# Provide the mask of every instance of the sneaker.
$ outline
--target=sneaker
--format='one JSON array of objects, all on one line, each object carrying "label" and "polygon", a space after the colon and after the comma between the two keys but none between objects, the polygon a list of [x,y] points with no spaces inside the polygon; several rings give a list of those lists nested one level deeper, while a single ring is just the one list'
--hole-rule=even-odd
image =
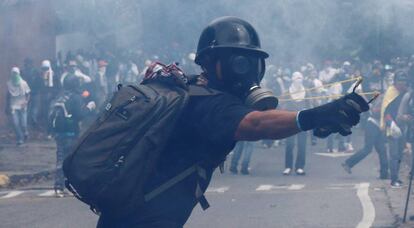
[{"label": "sneaker", "polygon": [[248,168],[242,168],[241,170],[241,174],[244,175],[249,175],[250,173]]},{"label": "sneaker", "polygon": [[291,173],[291,168],[287,168],[283,171],[283,175],[290,175]]},{"label": "sneaker", "polygon": [[56,189],[55,192],[55,196],[58,198],[63,198],[65,196],[64,191],[60,189]]},{"label": "sneaker", "polygon": [[403,182],[400,180],[395,181],[401,185],[403,185]]},{"label": "sneaker", "polygon": [[391,184],[391,188],[402,188],[402,184],[400,182],[396,181],[392,181]]},{"label": "sneaker", "polygon": [[230,167],[230,169],[229,169],[232,174],[238,174],[238,171],[236,167]]},{"label": "sneaker", "polygon": [[334,151],[331,149],[327,149],[327,153],[332,153]]},{"label": "sneaker", "polygon": [[346,146],[346,150],[347,152],[351,152],[354,151],[353,145],[351,143],[347,143]]},{"label": "sneaker", "polygon": [[353,173],[351,172],[351,168],[348,164],[344,163],[341,164],[341,165],[345,171],[349,174]]},{"label": "sneaker", "polygon": [[338,153],[339,152],[338,149],[332,149],[332,153]]},{"label": "sneaker", "polygon": [[300,168],[296,169],[296,174],[299,175],[305,175],[306,174],[304,170]]}]

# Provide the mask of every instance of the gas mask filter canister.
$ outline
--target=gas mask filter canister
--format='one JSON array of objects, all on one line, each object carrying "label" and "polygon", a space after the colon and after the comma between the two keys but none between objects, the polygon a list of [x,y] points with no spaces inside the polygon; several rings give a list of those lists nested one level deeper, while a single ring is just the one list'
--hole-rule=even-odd
[{"label": "gas mask filter canister", "polygon": [[259,111],[263,111],[277,108],[278,100],[270,90],[261,87],[260,83],[264,75],[265,65],[264,59],[253,56],[248,56],[237,54],[232,54],[226,58],[225,63],[223,67],[223,71],[225,87],[230,89],[230,92],[244,100],[245,104],[254,109]]}]

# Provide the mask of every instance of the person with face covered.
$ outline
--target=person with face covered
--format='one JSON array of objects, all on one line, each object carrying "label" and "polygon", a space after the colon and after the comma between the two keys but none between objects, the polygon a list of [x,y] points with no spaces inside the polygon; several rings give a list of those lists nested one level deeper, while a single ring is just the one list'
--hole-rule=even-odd
[{"label": "person with face covered", "polygon": [[234,17],[222,17],[211,22],[203,31],[199,40],[195,62],[202,67],[204,77],[208,80],[208,88],[219,92],[210,96],[192,97],[180,116],[174,132],[166,146],[168,153],[163,153],[158,162],[156,170],[148,180],[144,192],[151,192],[159,186],[195,164],[199,164],[201,175],[193,173],[150,200],[134,206],[123,217],[114,217],[109,213],[102,213],[97,227],[183,227],[195,206],[199,203],[205,210],[209,205],[202,195],[206,190],[211,180],[213,172],[222,162],[238,141],[255,141],[265,139],[282,139],[306,131],[314,129],[317,136],[324,137],[337,132],[343,135],[351,134],[351,127],[358,123],[360,113],[368,110],[368,105],[364,99],[356,94],[351,94],[319,107],[299,111],[290,111],[276,110],[277,98],[269,91],[259,86],[265,71],[265,60],[269,55],[262,50],[258,35],[252,25],[241,19]]},{"label": "person with face covered", "polygon": [[28,137],[27,116],[27,109],[31,91],[26,81],[21,78],[19,68],[13,67],[11,71],[11,75],[9,80],[7,82],[7,87],[8,91],[6,101],[6,113],[11,115],[14,128],[16,136],[17,145],[22,145],[26,141]]}]

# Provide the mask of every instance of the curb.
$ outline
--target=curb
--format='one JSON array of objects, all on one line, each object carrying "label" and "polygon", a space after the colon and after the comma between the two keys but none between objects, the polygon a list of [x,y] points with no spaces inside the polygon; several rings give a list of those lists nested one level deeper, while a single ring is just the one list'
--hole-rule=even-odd
[{"label": "curb", "polygon": [[47,171],[36,172],[38,173],[26,174],[18,174],[9,176],[5,175],[0,175],[0,189],[3,188],[11,188],[22,187],[30,184],[34,184],[39,182],[51,180],[53,179],[55,174],[55,170],[45,170]]},{"label": "curb", "polygon": [[[403,208],[399,208],[402,210],[400,212],[396,212],[392,207],[395,202],[390,201],[390,208],[395,217],[395,221],[394,223],[395,227],[407,228],[411,228],[414,227],[414,220],[412,220],[413,216],[412,217],[413,211],[408,211],[406,223],[403,223],[403,214],[402,212]],[[410,169],[411,171],[411,163],[413,154],[404,152],[403,155],[400,166],[401,167],[400,171],[400,175],[401,179],[403,179],[407,180],[407,184],[408,184]],[[404,189],[402,193],[403,198],[400,200],[405,201],[406,193],[407,189]],[[412,188],[412,192],[410,195],[410,204],[412,204],[413,200],[413,194],[414,190]],[[388,184],[385,189],[388,195],[389,188]]]}]

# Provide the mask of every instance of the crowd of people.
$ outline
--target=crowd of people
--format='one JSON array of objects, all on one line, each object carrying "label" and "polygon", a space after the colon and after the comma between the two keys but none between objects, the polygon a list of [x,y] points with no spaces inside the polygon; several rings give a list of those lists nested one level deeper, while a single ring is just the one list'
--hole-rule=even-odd
[{"label": "crowd of people", "polygon": [[[368,101],[378,92],[382,95],[372,103],[371,111],[361,119],[365,127],[365,146],[343,163],[344,168],[349,174],[354,166],[375,148],[380,158],[380,179],[391,179],[391,186],[400,188],[402,183],[398,177],[399,165],[403,151],[409,148],[408,134],[413,112],[409,107],[412,102],[412,89],[414,78],[414,56],[393,58],[387,63],[376,60],[369,62],[356,61],[335,61],[327,60],[320,64],[305,63],[294,66],[290,64],[268,64],[263,82],[280,100],[279,107],[293,111],[297,111],[321,105],[353,91],[363,94]],[[6,110],[12,121],[15,130],[17,145],[21,145],[29,138],[29,134],[40,134],[51,138],[52,134],[49,122],[51,106],[63,89],[66,77],[76,77],[80,82],[77,90],[82,97],[82,101],[89,110],[81,122],[84,129],[92,121],[119,84],[132,84],[140,82],[152,61],[170,61],[153,55],[149,58],[131,54],[123,54],[116,56],[110,53],[92,54],[81,50],[74,54],[68,52],[65,60],[59,52],[55,61],[45,60],[38,66],[29,58],[25,60],[21,68],[16,66],[11,69],[10,79],[7,83],[8,92]],[[317,140],[313,135],[303,132],[284,141],[285,149],[285,164],[284,175],[289,175],[294,171],[299,175],[305,175],[306,154],[308,135],[313,146]],[[241,174],[249,174],[249,163],[253,148],[252,144],[241,142],[234,151],[230,169],[231,173],[238,173],[238,162],[243,153]],[[330,135],[326,141],[326,151],[329,153],[354,151],[351,136]],[[196,54],[190,53],[183,56],[178,62],[185,71],[193,73],[198,71],[193,63]],[[270,147],[281,144],[279,141],[263,141],[263,145]],[[296,161],[293,152],[296,145],[297,149]],[[361,77],[365,83],[358,83]]]},{"label": "crowd of people", "polygon": [[[6,113],[12,117],[17,136],[17,145],[23,144],[28,137],[28,128],[31,128],[34,134],[40,133],[44,135],[50,135],[47,123],[47,118],[51,102],[55,99],[63,87],[63,81],[68,75],[73,74],[81,80],[81,87],[85,101],[94,101],[99,108],[115,89],[118,84],[131,84],[141,82],[146,69],[153,61],[170,61],[164,56],[148,55],[152,58],[141,59],[139,54],[123,54],[115,55],[109,52],[98,54],[88,53],[80,49],[77,53],[67,52],[65,59],[60,52],[55,60],[43,60],[39,66],[33,62],[30,58],[25,59],[22,67],[14,66],[11,72],[10,79],[7,86],[9,91],[7,100]],[[180,61],[188,71],[192,71],[192,63],[195,54],[191,53],[187,56],[184,56]]]},{"label": "crowd of people", "polygon": [[[352,61],[339,62],[327,60],[319,67],[311,63],[299,64],[295,67],[289,67],[278,65],[272,65],[268,66],[264,84],[274,92],[279,99],[281,109],[296,111],[318,106],[351,92],[356,92],[363,95],[366,100],[372,100],[370,112],[362,116],[361,123],[365,132],[364,145],[360,148],[348,159],[342,165],[346,172],[351,173],[351,169],[363,159],[375,148],[378,154],[380,167],[379,179],[391,179],[391,186],[398,189],[403,185],[398,175],[401,160],[404,150],[411,150],[413,117],[414,112],[413,107],[414,63],[414,55],[409,57],[402,57],[394,58],[386,63],[376,60],[370,62]],[[308,133],[303,132],[285,140],[285,168],[282,174],[289,175],[294,171],[298,175],[305,175],[306,154]],[[338,134],[329,136],[326,141],[326,151],[330,153],[355,151],[351,136],[343,137]],[[242,174],[248,174],[247,169],[251,155],[250,149],[246,148],[246,155],[242,165]],[[234,152],[234,160],[238,160],[241,154],[239,145]],[[269,143],[265,141],[263,144],[267,147],[281,144],[277,141]],[[312,146],[316,144],[316,137],[309,133]],[[231,172],[237,173],[236,163],[232,161]],[[297,152],[295,164],[293,151],[296,144]],[[364,80],[361,84],[359,79]]]}]

